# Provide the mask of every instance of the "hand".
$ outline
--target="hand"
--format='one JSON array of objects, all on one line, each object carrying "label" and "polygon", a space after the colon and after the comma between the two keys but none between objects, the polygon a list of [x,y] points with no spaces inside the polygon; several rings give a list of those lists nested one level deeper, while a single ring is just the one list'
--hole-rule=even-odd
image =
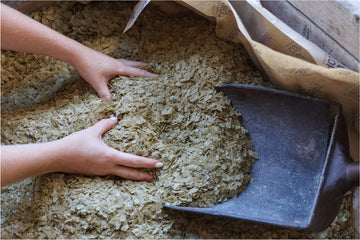
[{"label": "hand", "polygon": [[140,171],[135,168],[158,168],[163,166],[163,164],[156,160],[118,151],[106,145],[102,139],[102,135],[117,123],[117,119],[109,118],[111,119],[104,119],[92,126],[84,130],[72,134],[58,141],[62,147],[64,155],[59,162],[58,170],[62,172],[83,174],[86,175],[104,175],[111,174],[120,176],[124,178],[135,180],[153,180],[153,176],[149,172]]},{"label": "hand", "polygon": [[81,76],[93,87],[100,97],[106,101],[111,102],[112,101],[110,92],[107,85],[110,79],[117,75],[134,76],[155,77],[159,76],[142,69],[136,68],[145,66],[146,64],[142,62],[133,61],[122,59],[115,59],[92,49],[86,47],[85,51],[80,51],[79,55],[73,65],[75,66]]},{"label": "hand", "polygon": [[111,102],[111,96],[107,84],[110,79],[117,75],[126,75],[150,77],[157,77],[157,75],[138,68],[146,65],[145,63],[120,59],[120,61],[94,50],[55,31],[50,28],[11,8],[1,3],[1,48],[4,49],[32,53],[53,57],[64,61],[74,66],[82,77],[93,87],[100,97],[107,101]]}]

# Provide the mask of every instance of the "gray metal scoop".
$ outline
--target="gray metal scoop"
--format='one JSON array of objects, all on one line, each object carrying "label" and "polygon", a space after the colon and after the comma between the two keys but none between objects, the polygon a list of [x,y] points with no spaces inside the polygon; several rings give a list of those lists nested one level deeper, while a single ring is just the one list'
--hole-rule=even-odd
[{"label": "gray metal scoop", "polygon": [[253,166],[252,173],[253,180],[245,191],[235,198],[208,208],[186,207],[165,205],[163,207],[178,210],[227,217],[291,228],[306,229],[317,233],[327,228],[338,213],[344,194],[354,186],[359,186],[359,164],[352,161],[349,152],[347,131],[340,104],[282,91],[255,86],[236,84],[227,84],[216,89],[222,92],[230,99],[232,104],[241,115],[243,125],[248,132],[259,158]]}]

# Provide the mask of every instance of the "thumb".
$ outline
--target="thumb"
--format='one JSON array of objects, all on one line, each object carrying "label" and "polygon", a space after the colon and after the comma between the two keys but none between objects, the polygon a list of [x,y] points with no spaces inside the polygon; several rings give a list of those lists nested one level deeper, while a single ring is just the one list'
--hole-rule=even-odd
[{"label": "thumb", "polygon": [[97,92],[99,96],[100,97],[106,101],[107,102],[112,102],[111,94],[107,86],[105,86],[101,87],[101,88],[97,90],[98,89],[95,89]]},{"label": "thumb", "polygon": [[111,128],[117,124],[118,120],[116,117],[112,117],[114,118],[103,119],[97,123],[92,127],[97,136],[101,137],[104,133],[111,129]]}]

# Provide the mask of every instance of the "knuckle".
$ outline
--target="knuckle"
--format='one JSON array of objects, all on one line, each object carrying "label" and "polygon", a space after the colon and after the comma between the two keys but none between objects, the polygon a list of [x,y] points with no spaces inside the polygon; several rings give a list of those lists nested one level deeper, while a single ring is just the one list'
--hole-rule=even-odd
[{"label": "knuckle", "polygon": [[121,178],[122,177],[126,179],[137,179],[135,178],[134,178],[133,174],[132,174],[129,172],[125,172],[121,174]]},{"label": "knuckle", "polygon": [[104,163],[107,164],[111,163],[113,162],[115,157],[113,153],[109,151],[108,151],[104,152],[104,153],[102,158]]},{"label": "knuckle", "polygon": [[142,162],[141,161],[140,159],[136,158],[132,160],[132,165],[135,167],[140,167]]},{"label": "knuckle", "polygon": [[118,66],[118,70],[120,74],[124,74],[126,71],[126,65],[121,62],[120,63]]}]

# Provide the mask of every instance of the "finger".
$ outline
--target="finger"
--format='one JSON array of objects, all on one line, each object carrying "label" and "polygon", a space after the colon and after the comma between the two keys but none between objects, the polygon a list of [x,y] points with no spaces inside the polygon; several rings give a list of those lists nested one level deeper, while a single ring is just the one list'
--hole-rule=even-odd
[{"label": "finger", "polygon": [[142,67],[147,65],[146,63],[138,61],[134,61],[125,59],[116,59],[119,61],[124,64],[129,65],[127,66],[138,67]]},{"label": "finger", "polygon": [[115,164],[134,168],[159,168],[163,167],[163,163],[157,160],[140,156],[139,156],[132,154],[118,151],[114,149],[113,150],[114,162]]},{"label": "finger", "polygon": [[111,129],[111,128],[117,124],[118,120],[115,116],[114,118],[103,119],[94,125],[92,127],[97,135],[101,137],[104,133]]},{"label": "finger", "polygon": [[142,76],[147,77],[158,77],[158,75],[156,74],[151,73],[145,70],[136,68],[134,67],[128,66],[124,66],[123,69],[120,70],[119,73],[121,75],[133,76],[138,77]]},{"label": "finger", "polygon": [[107,80],[104,78],[97,79],[97,77],[93,77],[85,78],[85,77],[83,78],[88,80],[85,80],[89,83],[102,99],[103,99],[107,102],[112,102],[111,94],[107,85],[108,80]]},{"label": "finger", "polygon": [[111,94],[107,86],[103,87],[99,88],[101,89],[95,89],[97,92],[99,96],[100,97],[106,101],[107,102],[112,102]]},{"label": "finger", "polygon": [[122,166],[115,166],[112,171],[111,174],[113,174],[127,179],[134,180],[141,180],[150,181],[154,179],[154,178],[151,174],[147,172],[143,172],[136,169],[131,168]]}]

